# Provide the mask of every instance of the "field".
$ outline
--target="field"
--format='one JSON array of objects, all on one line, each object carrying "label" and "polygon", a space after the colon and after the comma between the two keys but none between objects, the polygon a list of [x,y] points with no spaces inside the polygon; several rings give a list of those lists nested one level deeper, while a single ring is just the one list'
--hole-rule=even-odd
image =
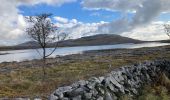
[{"label": "field", "polygon": [[[170,46],[166,46],[162,47],[145,48],[137,49],[123,49],[111,50],[93,51],[85,52],[84,54],[68,55],[70,56],[59,57],[48,59],[47,58],[46,70],[47,74],[44,81],[41,80],[43,80],[43,76],[42,67],[43,65],[41,60],[26,61],[20,62],[13,62],[9,63],[5,62],[0,64],[0,97],[8,97],[12,98],[17,97],[30,97],[32,98],[37,97],[41,97],[45,99],[51,93],[58,87],[61,86],[68,85],[76,81],[81,80],[87,79],[93,76],[102,76],[108,73],[116,68],[127,65],[130,65],[147,60],[164,59],[170,59]],[[144,97],[142,97],[158,95],[156,94],[158,90],[161,91],[157,94],[163,95],[160,94],[164,93],[163,96],[169,97],[170,97],[168,93],[169,93],[170,89],[165,86],[162,84],[156,84],[153,86],[146,86],[141,93],[140,100],[170,100],[168,99],[141,99]]]}]

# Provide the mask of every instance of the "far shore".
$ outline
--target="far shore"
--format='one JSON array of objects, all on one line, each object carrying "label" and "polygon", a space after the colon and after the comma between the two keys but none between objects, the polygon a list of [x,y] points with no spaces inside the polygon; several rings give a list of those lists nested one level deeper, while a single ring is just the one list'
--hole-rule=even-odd
[{"label": "far shore", "polygon": [[[31,46],[27,45],[29,46],[0,46],[0,51],[6,51],[17,50],[21,50],[34,49],[39,49],[42,47],[38,46]],[[87,45],[60,45],[56,47],[70,47],[83,46],[94,46],[107,45],[111,45],[122,44],[124,43],[115,43],[113,44],[99,44],[89,45],[91,44]],[[145,43],[156,42],[166,43],[170,43],[166,41],[143,41],[139,43]],[[56,46],[47,46],[47,48],[53,48]],[[134,44],[138,44],[138,43],[134,43]]]}]

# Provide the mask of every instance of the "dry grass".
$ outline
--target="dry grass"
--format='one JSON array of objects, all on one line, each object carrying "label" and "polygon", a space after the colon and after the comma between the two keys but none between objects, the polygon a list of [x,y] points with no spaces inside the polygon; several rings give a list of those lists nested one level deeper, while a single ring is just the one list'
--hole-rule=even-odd
[{"label": "dry grass", "polygon": [[130,97],[129,95],[125,95],[121,97],[121,100],[170,100],[170,87],[169,89],[170,83],[170,79],[164,74],[162,74],[155,83],[151,85],[147,85],[143,87],[139,94],[139,96],[135,97]]},{"label": "dry grass", "polygon": [[141,94],[138,98],[138,100],[170,100],[170,86],[169,88],[170,84],[170,80],[165,74],[161,74],[163,75],[160,75],[160,77],[156,83],[155,81],[155,84],[147,86],[145,86],[143,90],[142,89]]},{"label": "dry grass", "polygon": [[[87,79],[93,76],[99,76],[104,75],[114,69],[121,66],[135,63],[140,62],[147,60],[151,60],[156,59],[161,57],[170,58],[170,55],[166,53],[162,55],[163,54],[159,52],[155,52],[150,54],[144,55],[146,54],[140,55],[130,55],[132,56],[126,55],[120,55],[116,57],[111,55],[109,56],[101,56],[93,57],[93,59],[86,59],[67,62],[60,64],[51,66],[46,68],[47,76],[46,81],[42,82],[42,71],[41,66],[39,67],[34,67],[34,65],[30,68],[25,67],[17,64],[14,64],[17,69],[18,66],[18,69],[5,73],[0,73],[0,97],[12,97],[10,98],[17,97],[32,97],[32,98],[37,96],[41,97],[45,97],[47,96],[59,86],[69,85],[70,84],[78,80]],[[7,66],[9,65],[0,64],[1,68],[3,66]]]}]

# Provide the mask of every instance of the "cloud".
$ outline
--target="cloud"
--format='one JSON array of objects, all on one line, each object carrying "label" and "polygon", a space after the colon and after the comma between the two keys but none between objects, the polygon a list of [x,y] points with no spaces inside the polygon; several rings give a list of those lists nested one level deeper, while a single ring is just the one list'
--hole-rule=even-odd
[{"label": "cloud", "polygon": [[141,27],[136,28],[133,30],[128,32],[124,32],[120,34],[120,35],[133,38],[136,39],[148,41],[151,40],[149,41],[158,40],[162,40],[169,39],[169,38],[165,32],[164,31],[163,23],[164,24],[166,23],[161,21],[155,21],[157,22],[153,22],[149,24],[141,26]]},{"label": "cloud", "polygon": [[[1,24],[0,35],[0,40],[3,41],[11,40],[12,41],[20,41],[21,38],[25,37],[24,30],[24,29],[26,25],[24,18],[24,16],[19,14],[20,11],[19,10],[17,7],[20,5],[25,5],[30,6],[38,4],[43,3],[51,5],[55,5],[60,6],[65,3],[75,2],[77,0],[1,0],[0,7],[0,20]],[[10,43],[8,42],[2,42],[5,43]],[[10,42],[13,43],[15,42]]]},{"label": "cloud", "polygon": [[[117,11],[121,12],[123,17],[117,20],[115,20],[109,23],[106,23],[100,26],[98,32],[100,32],[112,34],[121,34],[125,32],[128,32],[140,30],[142,32],[141,28],[143,25],[147,25],[153,22],[155,18],[162,14],[162,13],[169,12],[170,12],[170,1],[168,0],[83,0],[81,4],[85,7],[84,8],[91,10],[100,10],[100,9],[112,11]],[[129,13],[133,13],[133,17],[129,20],[127,17],[128,12]],[[144,31],[144,28],[143,29]]]},{"label": "cloud", "polygon": [[76,2],[78,0],[15,0],[18,1],[19,6],[20,5],[24,5],[22,4],[27,5],[34,5],[38,4],[43,3],[51,5],[56,5],[61,6],[63,4],[72,2]]},{"label": "cloud", "polygon": [[[161,6],[160,10],[161,9],[166,12],[168,12],[170,9],[170,1],[168,0],[84,0],[80,3],[82,4],[84,8],[91,10],[97,10],[102,9],[112,11],[131,12],[129,11],[134,12],[135,12],[139,9],[141,8],[145,8],[146,5],[151,6],[149,7],[153,6],[157,6],[159,9],[159,6]],[[156,2],[160,4],[159,5],[157,4],[156,3]],[[157,5],[154,5],[155,4]]]},{"label": "cloud", "polygon": [[[69,33],[69,37],[73,39],[77,38],[81,38],[81,37],[93,35],[97,34],[101,34],[99,33],[97,33],[97,31],[100,25],[102,25],[106,23],[108,23],[103,21],[96,23],[85,23],[75,20],[77,19],[72,19],[70,20],[65,18],[63,18],[68,21],[66,23],[63,23],[63,21],[59,21],[54,24],[58,27],[59,27],[59,31],[62,32],[64,32]],[[60,17],[56,16],[55,18],[54,16],[54,19],[59,18],[59,19],[63,19],[62,17]]]},{"label": "cloud", "polygon": [[139,7],[140,7],[141,2],[145,0],[83,0],[81,4],[85,7],[84,8],[92,10],[97,10],[101,9],[113,11],[133,11],[137,9]]},{"label": "cloud", "polygon": [[66,18],[64,18],[56,16],[57,17],[54,17],[55,20],[62,23],[68,23],[68,19]]},{"label": "cloud", "polygon": [[[70,36],[73,38],[78,38],[84,36],[92,35],[97,34],[102,34],[106,33],[113,34],[120,34],[125,36],[129,36],[133,38],[142,39],[144,40],[149,39],[155,40],[156,39],[160,39],[159,36],[163,39],[164,39],[168,38],[163,33],[162,28],[160,28],[163,23],[158,25],[158,24],[159,23],[155,24],[154,19],[163,13],[167,13],[170,12],[170,1],[168,0],[83,0],[81,4],[82,4],[84,8],[91,10],[95,10],[95,11],[100,9],[112,11],[117,11],[121,12],[123,17],[117,20],[113,20],[112,22],[106,22],[102,21],[97,23],[84,23],[79,21],[75,19],[70,19],[64,18],[57,16],[53,19],[57,21],[55,24],[62,29],[59,30],[61,31],[65,31],[71,34]],[[12,43],[20,41],[23,41],[23,37],[25,40],[26,38],[24,31],[26,24],[24,18],[24,16],[19,14],[20,11],[17,7],[21,5],[25,5],[29,6],[36,5],[42,3],[48,4],[49,5],[53,5],[60,6],[63,4],[78,1],[76,0],[10,0],[12,1],[6,0],[1,0],[0,9],[0,23],[1,21],[0,38],[1,42],[8,43],[12,40]],[[133,17],[129,19],[126,15],[129,13],[133,13]],[[95,13],[91,15],[97,16],[100,14]],[[149,33],[150,37],[147,37]],[[4,42],[4,41],[8,41],[9,42]]]},{"label": "cloud", "polygon": [[89,15],[91,16],[98,16],[98,17],[102,15],[98,12],[94,12]]},{"label": "cloud", "polygon": [[[102,21],[97,23],[85,23],[77,21],[76,19],[73,20],[76,20],[73,24],[72,18],[71,20],[67,19],[69,21],[66,23],[58,22],[54,24],[60,28],[58,29],[62,32],[66,32],[69,33],[69,36],[74,39],[77,38],[81,38],[79,37],[94,35],[98,34],[102,34],[109,33],[108,30],[108,29],[103,29],[107,27],[111,28],[109,30],[110,30],[116,34],[123,35],[121,36],[130,37],[136,39],[148,41],[151,40],[151,41],[156,40],[162,40],[170,38],[164,33],[164,29],[163,25],[166,23],[162,21],[156,21],[149,23],[151,24],[140,25],[140,27],[137,27],[130,31],[131,27],[126,26],[129,25],[128,20],[126,19],[113,22],[110,22],[112,23]],[[125,32],[125,27],[127,28]],[[120,26],[125,25],[122,27]],[[114,25],[109,25],[112,24]]]}]

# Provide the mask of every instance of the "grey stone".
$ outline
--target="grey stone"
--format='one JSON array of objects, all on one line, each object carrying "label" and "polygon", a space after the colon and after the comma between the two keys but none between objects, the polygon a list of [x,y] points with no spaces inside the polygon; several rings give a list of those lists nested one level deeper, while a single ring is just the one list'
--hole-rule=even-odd
[{"label": "grey stone", "polygon": [[64,97],[63,93],[70,91],[72,91],[72,87],[71,86],[67,86],[65,87],[61,87],[57,89],[54,93],[54,95],[60,97],[58,98],[63,98]]},{"label": "grey stone", "polygon": [[112,84],[111,83],[107,85],[112,92],[117,92],[116,88],[112,85],[114,84]]},{"label": "grey stone", "polygon": [[40,98],[34,98],[34,100],[43,100]]},{"label": "grey stone", "polygon": [[92,97],[92,93],[85,93],[84,95],[86,99],[91,99]]},{"label": "grey stone", "polygon": [[71,87],[75,88],[79,88],[78,87],[86,85],[88,82],[84,80],[79,80],[81,81],[76,82],[71,85]]},{"label": "grey stone", "polygon": [[30,100],[30,98],[16,98],[13,100]]},{"label": "grey stone", "polygon": [[103,77],[99,77],[100,84],[105,78]]},{"label": "grey stone", "polygon": [[111,94],[108,92],[106,92],[105,96],[105,100],[113,100]]},{"label": "grey stone", "polygon": [[77,96],[71,99],[74,100],[82,100],[81,97],[81,95]]},{"label": "grey stone", "polygon": [[98,78],[94,77],[93,77],[89,79],[88,82],[87,86],[90,90],[91,89],[95,88],[95,86],[97,83],[101,83],[101,82]]},{"label": "grey stone", "polygon": [[133,94],[137,95],[138,93],[136,89],[135,88],[131,88],[131,90],[133,93]]},{"label": "grey stone", "polygon": [[65,97],[60,100],[68,100],[70,99]]},{"label": "grey stone", "polygon": [[89,91],[94,95],[92,96],[96,96],[98,93],[99,92],[95,89],[93,89]]},{"label": "grey stone", "polygon": [[104,87],[105,88],[103,85],[99,84],[98,85],[97,84],[95,88],[101,96],[102,95],[105,93]]},{"label": "grey stone", "polygon": [[154,82],[155,78],[158,77],[159,74],[157,73],[165,72],[166,75],[170,76],[170,61],[166,62],[167,61],[162,62],[160,61],[158,62],[149,62],[137,64],[133,66],[126,66],[122,68],[117,69],[106,75],[107,76],[97,78],[95,77],[90,78],[88,81],[84,81],[82,80],[74,83],[70,86],[62,87],[58,88],[54,93],[50,95],[50,100],[82,100],[80,99],[87,100],[116,100],[120,98],[116,97],[123,94],[127,94],[131,96],[138,95],[138,91],[142,85],[149,83]]},{"label": "grey stone", "polygon": [[116,86],[116,87],[121,88],[121,84],[120,84],[116,81],[114,77],[111,76],[107,78],[107,81],[109,81]]},{"label": "grey stone", "polygon": [[104,100],[104,98],[100,96],[100,97],[97,98],[97,100]]},{"label": "grey stone", "polygon": [[52,94],[51,94],[49,98],[49,100],[58,100],[60,98],[56,96]]}]

